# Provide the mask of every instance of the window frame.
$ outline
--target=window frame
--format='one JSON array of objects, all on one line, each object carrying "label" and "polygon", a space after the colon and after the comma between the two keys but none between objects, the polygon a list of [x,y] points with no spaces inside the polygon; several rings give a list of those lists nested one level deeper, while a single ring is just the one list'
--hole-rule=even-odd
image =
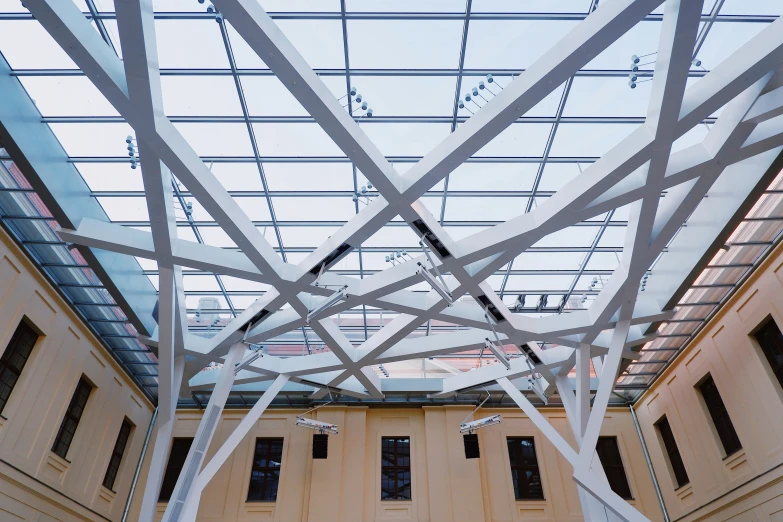
[{"label": "window frame", "polygon": [[[675,485],[675,490],[683,487],[689,484],[690,480],[675,437],[667,416],[663,415],[654,425],[664,454],[664,457]],[[675,463],[672,459],[672,454],[676,454],[679,463],[685,476],[685,481],[681,483],[676,468]],[[669,437],[672,441],[673,449],[668,446],[667,437],[662,428],[660,428],[665,424]]]},{"label": "window frame", "polygon": [[[64,414],[59,428],[51,449],[54,454],[67,461],[67,456],[76,434],[83,415],[93,391],[96,387],[82,374],[78,382],[68,406]],[[66,432],[71,432],[69,442],[64,442]],[[73,430],[67,428],[72,424]],[[79,404],[83,400],[83,404]]]},{"label": "window frame", "polygon": [[107,469],[102,482],[102,486],[110,491],[114,491],[114,486],[122,464],[125,452],[130,442],[135,426],[126,416],[123,421],[112,451]]},{"label": "window frame", "polygon": [[[19,323],[8,342],[0,358],[0,394],[5,386],[9,389],[7,397],[4,399],[0,396],[0,417],[7,405],[13,391],[20,379],[26,365],[29,361],[41,335],[30,323],[23,318]],[[19,351],[20,341],[18,337],[31,333],[34,337],[32,344],[28,343],[26,355],[22,355]],[[18,369],[12,362],[12,357],[15,355],[23,357],[23,361]],[[10,373],[14,379],[12,384],[5,383],[5,378]],[[21,332],[22,329],[29,329],[29,332]]]},{"label": "window frame", "polygon": [[[412,438],[409,436],[382,436],[380,446],[380,501],[412,501],[413,485],[412,460]],[[385,441],[394,441],[393,452],[394,465],[384,465],[384,445]],[[394,494],[385,497],[384,494],[391,490],[384,489],[384,477],[388,477],[390,473],[394,473]],[[407,448],[407,457],[408,465],[400,464],[400,459],[405,457],[399,450],[397,442],[404,439],[408,443],[401,446]],[[399,487],[399,473],[408,474],[408,483],[407,487]],[[406,488],[408,491],[408,497],[402,496]]]},{"label": "window frame", "polygon": [[[278,499],[278,495],[282,465],[283,456],[285,453],[285,437],[256,437],[251,464],[246,498],[245,502],[270,502],[275,503]],[[277,471],[277,478],[272,498],[250,498],[253,483],[253,475],[258,472],[268,472]],[[277,442],[279,442],[280,453],[277,466],[256,466],[256,461],[260,458],[258,453],[259,445],[263,442],[268,442],[268,447],[266,452],[263,456],[267,463],[274,460],[275,454],[271,453]],[[269,481],[268,476],[264,474],[260,491],[264,492],[268,491],[266,486]]]},{"label": "window frame", "polygon": [[[783,364],[779,365],[773,367],[773,363],[767,349],[759,338],[759,334],[772,324],[783,336],[783,330],[781,330],[778,322],[772,315],[768,315],[760,324],[749,333],[755,346],[759,353],[759,357],[765,370],[768,374],[781,398],[783,401]],[[783,352],[783,347],[779,349]],[[777,385],[773,383],[777,381]]]},{"label": "window frame", "polygon": [[[176,486],[177,481],[186,461],[194,440],[194,437],[173,437],[166,464],[159,491],[157,502],[162,503],[169,502]],[[171,490],[164,499],[164,488],[167,489],[167,479],[170,479],[169,475],[170,471],[173,473],[172,462],[172,456],[175,445],[179,443],[183,443],[188,440],[187,449],[184,453],[184,457],[181,464],[178,469],[171,485]]]},{"label": "window frame", "polygon": [[[538,459],[534,436],[510,436],[506,438],[506,447],[507,449],[514,496],[516,501],[541,501],[546,499],[543,483],[543,477]],[[512,448],[511,443],[517,441],[530,441],[532,447],[535,464],[515,463],[511,453]],[[527,470],[534,470],[538,477],[540,484],[540,496],[534,496],[530,494],[530,483],[527,478]],[[519,477],[524,477],[527,492],[527,496],[522,496],[521,488],[519,486]],[[517,481],[514,480],[516,470]]]},{"label": "window frame", "polygon": [[[724,459],[735,454],[743,449],[742,443],[737,433],[716,383],[710,372],[696,384],[697,391],[711,429]],[[705,395],[705,386],[708,387],[708,392],[710,396]],[[734,446],[727,446],[727,442],[731,444],[737,444]],[[726,420],[726,424],[720,421]],[[711,391],[709,388],[711,382]]]},{"label": "window frame", "polygon": [[[634,500],[633,493],[620,449],[618,436],[599,436],[596,445],[596,454],[598,455],[611,489],[619,496],[625,500]],[[609,464],[607,459],[601,456],[602,451],[601,446],[601,442],[606,442],[611,440],[614,444],[614,450],[616,448],[618,464]],[[613,473],[608,473],[607,466],[611,470],[622,472],[622,476],[624,481],[624,485],[628,493],[626,497],[623,492],[615,488],[612,477],[620,476]]]}]

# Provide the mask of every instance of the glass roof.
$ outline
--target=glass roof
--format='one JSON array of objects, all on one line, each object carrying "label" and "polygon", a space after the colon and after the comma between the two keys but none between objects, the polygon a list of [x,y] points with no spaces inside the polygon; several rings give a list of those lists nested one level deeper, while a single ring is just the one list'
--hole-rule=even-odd
[{"label": "glass roof", "polygon": [[[262,5],[335,96],[345,100],[348,87],[355,87],[373,111],[372,118],[357,103],[350,106],[364,131],[402,174],[508,83],[589,14],[598,0],[259,0]],[[227,22],[218,23],[197,0],[157,0],[155,22],[165,113],[287,263],[298,263],[362,208],[365,200],[353,197],[368,181]],[[642,80],[636,89],[628,88],[629,56],[656,50],[662,20],[659,8],[425,194],[421,200],[454,239],[464,238],[537,207],[644,122],[651,84]],[[134,132],[18,0],[0,0],[0,50],[109,218],[124,226],[150,230],[140,168],[131,169],[124,139]],[[621,208],[545,237],[487,280],[510,308],[521,295],[525,304],[515,312],[535,316],[586,308],[618,265],[623,247],[629,209]],[[143,385],[155,397],[154,356],[134,339],[134,329],[75,250],[68,250],[58,238],[48,212],[9,160],[0,169],[1,191],[3,222]],[[778,237],[778,194],[767,192],[732,237],[728,251],[719,252],[704,272],[682,301],[676,317],[619,380],[620,387],[647,386],[665,363],[649,363],[673,355],[717,305],[727,294]],[[690,69],[692,83],[782,14],[783,5],[773,0],[707,0],[696,53],[702,64]],[[266,285],[186,268],[184,281],[192,330],[209,335],[267,291]],[[418,238],[400,218],[386,225],[331,269],[336,273],[365,278],[388,267],[385,258],[397,250],[416,247]],[[237,247],[182,184],[176,186],[178,237],[229,249]],[[361,343],[397,314],[364,306],[343,312],[336,320],[352,342]],[[400,376],[462,372],[482,364],[474,352],[413,366],[411,362],[392,363],[378,374]],[[112,0],[74,0],[112,47],[121,53]],[[314,331],[304,328],[269,341],[269,353],[295,355],[325,349]],[[676,142],[675,151],[702,140],[715,120],[710,118]],[[491,73],[495,83],[461,108],[457,103]],[[462,328],[432,320],[419,327],[414,336]],[[139,259],[144,272],[157,287],[156,263]],[[423,283],[411,290],[428,290]]]}]

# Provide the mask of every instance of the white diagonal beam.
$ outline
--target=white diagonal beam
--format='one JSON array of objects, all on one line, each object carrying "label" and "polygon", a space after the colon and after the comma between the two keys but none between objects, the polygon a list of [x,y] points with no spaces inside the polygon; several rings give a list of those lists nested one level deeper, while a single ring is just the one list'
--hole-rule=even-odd
[{"label": "white diagonal beam", "polygon": [[202,491],[209,482],[234,451],[239,444],[255,426],[262,414],[289,380],[288,375],[279,375],[248,412],[233,431],[203,468],[195,482],[194,491]]},{"label": "white diagonal beam", "polygon": [[194,494],[199,495],[201,491],[194,491],[193,485],[197,475],[200,471],[208,449],[220,419],[220,415],[224,407],[235,378],[234,371],[234,366],[239,362],[246,351],[246,345],[237,342],[231,349],[223,367],[218,370],[219,376],[195,435],[193,444],[189,451],[162,519],[165,522],[179,521],[182,514],[192,500]]}]

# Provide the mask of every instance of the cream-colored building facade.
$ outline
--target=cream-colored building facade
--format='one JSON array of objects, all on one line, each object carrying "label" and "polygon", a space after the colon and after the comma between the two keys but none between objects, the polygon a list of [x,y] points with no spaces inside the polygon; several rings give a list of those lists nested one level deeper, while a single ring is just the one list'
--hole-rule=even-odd
[{"label": "cream-colored building facade", "polygon": [[[439,405],[419,407],[380,407],[328,406],[317,411],[317,419],[339,424],[341,434],[330,436],[328,459],[312,460],[312,432],[293,424],[301,410],[270,408],[206,488],[200,504],[199,521],[382,521],[386,520],[499,522],[531,520],[582,521],[577,491],[567,463],[518,408],[483,409],[481,415],[502,414],[503,424],[479,431],[481,459],[466,459],[458,426],[472,407]],[[4,348],[21,320],[40,335],[0,418],[0,521],[121,521],[154,407],[11,239],[0,231],[0,348]],[[671,367],[634,406],[671,521],[708,521],[770,522],[783,520],[783,391],[751,334],[770,316],[783,326],[783,247],[778,247]],[[609,408],[601,435],[616,436],[634,506],[655,522],[664,518],[629,408]],[[381,501],[381,437],[411,437],[412,500]],[[256,437],[284,438],[278,494],[276,502],[246,502]],[[545,500],[515,501],[506,438],[533,436]],[[695,387],[708,373],[714,378],[744,448],[725,459],[709,417]],[[51,451],[52,444],[79,379],[84,378],[94,387],[65,460]],[[669,421],[691,481],[677,489],[655,424],[664,414]],[[112,492],[101,485],[122,421],[126,419],[134,425]],[[180,410],[173,436],[192,437],[203,412],[197,410]],[[212,444],[213,450],[230,434],[246,410],[225,411]],[[556,406],[541,409],[560,434],[573,443],[564,411]],[[147,452],[126,520],[136,521],[151,450]],[[158,519],[166,506],[158,504]]]},{"label": "cream-colored building facade", "polygon": [[[783,247],[779,245],[679,356],[677,360],[636,403],[635,407],[671,520],[692,521],[783,522],[783,390],[753,334],[771,318],[783,329]],[[714,379],[743,448],[726,458],[700,394],[695,388],[708,373]],[[664,415],[668,419],[690,480],[689,484],[677,488],[654,424]]]},{"label": "cream-colored building facade", "polygon": [[[116,521],[121,519],[135,471],[155,408],[79,318],[5,232],[0,230],[0,347],[3,351],[22,320],[26,322],[40,335],[0,417],[0,522],[31,521],[35,522]],[[65,459],[50,450],[78,383],[83,376],[93,388]],[[133,427],[112,491],[101,486],[123,421],[127,418]]]}]

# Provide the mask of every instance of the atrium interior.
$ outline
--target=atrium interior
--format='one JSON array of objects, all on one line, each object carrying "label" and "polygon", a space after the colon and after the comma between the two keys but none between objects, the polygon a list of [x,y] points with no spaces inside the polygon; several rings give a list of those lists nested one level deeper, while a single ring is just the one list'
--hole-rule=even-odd
[{"label": "atrium interior", "polygon": [[783,2],[768,0],[0,0],[0,521],[474,521],[783,522],[783,20]]}]

